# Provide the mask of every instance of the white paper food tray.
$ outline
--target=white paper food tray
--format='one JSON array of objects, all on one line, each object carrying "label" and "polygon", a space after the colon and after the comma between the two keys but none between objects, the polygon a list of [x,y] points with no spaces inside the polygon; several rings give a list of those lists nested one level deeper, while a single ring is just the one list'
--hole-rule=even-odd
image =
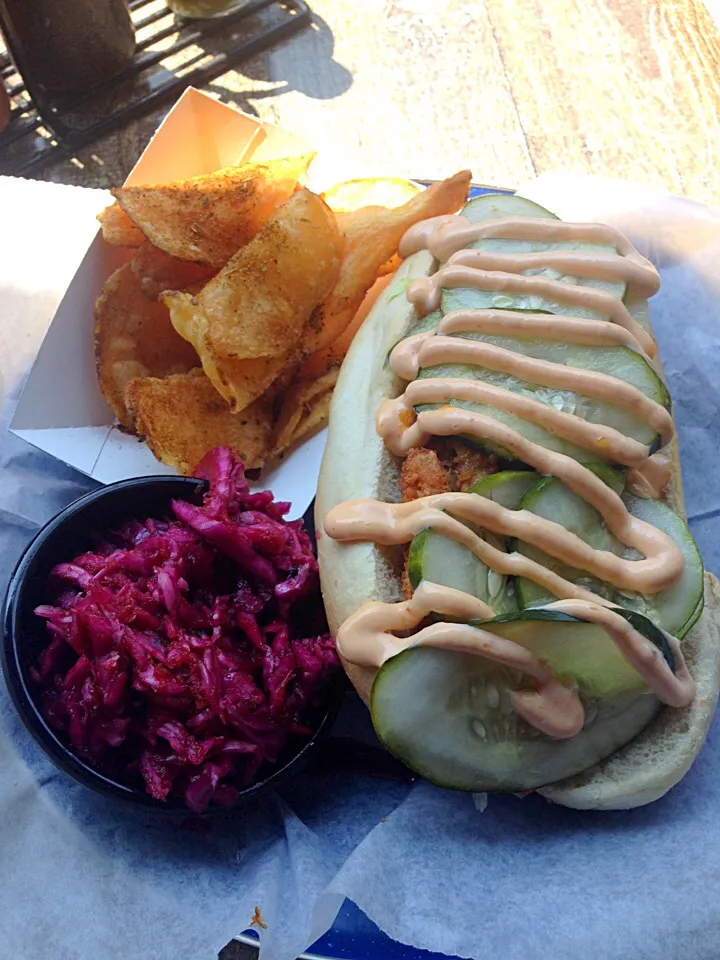
[{"label": "white paper food tray", "polygon": [[[57,310],[30,373],[9,427],[14,434],[104,484],[140,475],[174,473],[173,469],[159,464],[145,444],[119,430],[97,384],[93,340],[93,305],[107,277],[133,253],[107,244],[98,231]],[[166,116],[125,183],[129,184],[160,183],[200,175],[241,162],[265,160],[310,152],[310,147],[303,139],[222,103],[190,87]],[[315,480],[324,444],[324,431],[305,443],[262,479],[280,499],[293,500],[293,516],[303,512],[314,495]]]}]

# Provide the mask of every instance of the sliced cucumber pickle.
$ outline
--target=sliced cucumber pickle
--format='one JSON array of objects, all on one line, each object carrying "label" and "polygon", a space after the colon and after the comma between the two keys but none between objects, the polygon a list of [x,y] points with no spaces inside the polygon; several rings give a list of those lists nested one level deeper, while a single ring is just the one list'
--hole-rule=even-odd
[{"label": "sliced cucumber pickle", "polygon": [[417,334],[433,330],[442,321],[442,312],[438,309],[428,314],[409,329],[408,336],[413,336]]},{"label": "sliced cucumber pickle", "polygon": [[515,470],[511,471],[502,471],[490,475],[469,488],[467,492],[476,493],[498,503],[505,508],[513,510],[517,509],[523,497],[538,480],[538,474],[531,470]]},{"label": "sliced cucumber pickle", "polygon": [[[685,562],[683,575],[675,584],[650,597],[630,591],[622,591],[579,570],[571,568],[531,545],[518,542],[516,550],[567,579],[627,609],[640,613],[666,632],[679,638],[685,635],[702,611],[704,587],[703,563],[686,522],[668,506],[660,501],[644,499],[624,494],[623,499],[631,515],[652,525],[669,535],[680,546]],[[583,499],[568,489],[559,479],[547,477],[541,480],[529,490],[520,504],[521,508],[558,523],[596,549],[607,551],[628,559],[639,559],[637,552],[620,543],[608,530],[597,511]],[[520,578],[515,584],[520,609],[540,606],[554,599],[540,586],[529,580]]]},{"label": "sliced cucumber pickle", "polygon": [[[481,381],[527,397],[559,411],[573,414],[589,422],[612,428],[645,445],[652,451],[659,447],[660,438],[647,421],[633,412],[607,401],[587,397],[577,392],[544,387],[505,373],[470,364],[441,364],[421,369],[418,377],[425,380],[440,377]],[[552,341],[468,334],[467,339],[476,339],[532,358],[606,374],[631,385],[666,409],[670,409],[670,399],[666,386],[644,357],[628,347],[587,347]],[[490,405],[484,405],[462,400],[452,400],[451,404],[480,412],[515,429],[524,437],[548,449],[565,454],[581,462],[590,462],[598,459],[597,451],[588,451],[560,438],[536,424]],[[483,438],[467,438],[470,442],[506,456],[507,452]],[[418,405],[417,410],[432,409],[436,404]]]},{"label": "sliced cucumber pickle", "polygon": [[[614,408],[615,416],[604,417],[597,411],[603,407],[609,409],[610,405],[592,401],[581,402],[575,407],[575,402],[584,398],[538,389],[532,392],[529,384],[511,383],[507,381],[502,385],[513,391],[539,401],[552,408],[574,413],[587,421],[613,427],[625,436],[631,437],[646,446],[650,455],[660,448],[660,437],[648,428],[647,423],[629,412]],[[571,442],[546,429],[535,422],[494,406],[468,400],[451,398],[447,402],[418,404],[415,409],[418,413],[446,406],[452,406],[473,411],[512,429],[523,438],[539,445],[545,449],[560,453],[584,464],[596,462],[604,451],[596,449],[587,449]],[[471,446],[481,448],[509,460],[517,459],[515,453],[489,438],[480,434],[463,434],[462,439]],[[475,378],[488,382],[482,374],[486,372],[479,368],[462,368],[449,366],[431,368],[434,376],[457,377],[472,369]],[[422,371],[420,377],[429,376],[429,372]],[[604,422],[613,419],[615,424]]]},{"label": "sliced cucumber pickle", "polygon": [[[587,464],[588,469],[602,480],[608,486],[612,489],[619,495],[623,493],[625,486],[626,476],[623,471],[610,468],[605,464]],[[534,488],[529,488],[528,493]],[[543,481],[549,478],[545,477]],[[525,504],[522,504],[523,509]]]},{"label": "sliced cucumber pickle", "polygon": [[651,323],[650,321],[648,300],[644,298],[625,296],[624,301],[629,313],[644,330],[652,335]]},{"label": "sliced cucumber pickle", "polygon": [[[441,303],[443,313],[461,309],[485,309],[489,308],[546,312],[559,315],[570,315],[588,319],[610,319],[608,314],[579,304],[547,299],[538,294],[514,293],[489,289],[485,290],[468,287],[447,287],[442,290]],[[518,254],[536,252],[567,251],[580,251],[590,254],[617,254],[616,247],[604,244],[579,243],[570,241],[548,243],[540,241],[497,239],[480,239],[470,244],[470,248],[491,252]],[[539,276],[571,285],[589,287],[606,292],[620,300],[624,297],[626,288],[624,283],[590,278],[574,277],[561,273],[552,266],[540,269],[534,268],[522,272],[526,276]]]},{"label": "sliced cucumber pickle", "polygon": [[[517,294],[504,291],[484,290],[467,287],[447,287],[442,290],[441,305],[444,314],[455,310],[478,309],[502,309],[530,311],[572,316],[588,319],[609,320],[609,315],[582,305],[548,300],[537,294]],[[581,250],[588,253],[616,253],[615,248],[606,245],[566,243],[541,244],[537,242],[493,239],[479,241],[468,246],[473,249],[481,249],[502,253],[515,253],[556,250]],[[620,299],[625,295],[625,285],[596,279],[568,278],[552,268],[522,272],[527,276],[535,275],[579,286],[587,286],[606,291]]]},{"label": "sliced cucumber pickle", "polygon": [[[666,409],[670,409],[670,396],[662,379],[642,355],[627,347],[590,347],[557,341],[465,333],[458,336],[494,345],[524,356],[609,375],[631,385]],[[560,411],[574,414],[587,421],[613,428],[654,450],[660,442],[657,434],[643,418],[610,402],[587,397],[576,392],[544,387],[498,371],[490,370],[479,365],[459,364],[441,364],[421,369],[419,378],[448,377],[462,379],[475,379],[528,397]],[[521,418],[491,406],[483,406],[464,401],[454,401],[456,405],[474,409],[517,429],[525,437],[549,449],[566,454],[582,462],[597,460],[597,453],[580,448]],[[473,437],[472,442],[503,454],[507,454],[488,441]],[[422,405],[417,410],[428,409],[433,405]]]},{"label": "sliced cucumber pickle", "polygon": [[385,362],[385,366],[389,365],[392,349],[404,340],[417,334],[433,330],[440,322],[442,318],[442,314],[440,310],[436,310],[426,315],[423,319],[416,318],[416,322],[410,325],[406,333],[396,342],[388,353]]},{"label": "sliced cucumber pickle", "polygon": [[[426,530],[413,538],[408,557],[408,577],[414,590],[424,580],[443,586],[452,587],[477,598],[490,605],[495,613],[503,613],[517,609],[513,588],[508,588],[507,579],[483,563],[468,547],[432,530]],[[482,537],[492,545],[502,549],[501,544],[483,531]]]},{"label": "sliced cucumber pickle", "polygon": [[[517,310],[542,310],[556,314],[566,314],[595,319],[608,319],[602,314],[579,306],[570,308],[566,304],[549,301],[538,295],[524,295],[493,291],[480,291],[468,288],[450,288],[443,291],[442,308],[445,313],[455,309],[502,308]],[[467,204],[461,214],[476,222],[503,217],[523,216],[536,218],[540,217],[558,219],[555,215],[536,204],[517,196],[496,195],[481,196]],[[502,253],[521,253],[565,250],[570,251],[581,250],[587,253],[618,253],[614,246],[606,244],[579,243],[570,241],[552,242],[487,238],[472,244],[473,248]],[[625,283],[562,275],[553,268],[526,270],[525,275],[540,275],[552,279],[583,286],[590,286],[610,293],[621,300],[625,293]]]},{"label": "sliced cucumber pickle", "polygon": [[[517,610],[514,588],[508,578],[491,569],[467,547],[433,530],[426,530],[412,539],[408,560],[408,577],[414,590],[422,580],[457,589],[476,597],[490,605],[496,614]],[[525,493],[537,480],[537,474],[531,471],[504,471],[487,477],[466,491],[486,497],[509,509],[516,509]],[[480,530],[483,538],[498,549],[505,550],[506,539]]]},{"label": "sliced cucumber pickle", "polygon": [[[592,347],[560,340],[549,340],[485,334],[469,331],[450,335],[491,344],[530,358],[557,363],[564,366],[606,374],[631,385],[647,396],[666,408],[670,407],[670,398],[666,385],[651,364],[640,354],[629,347],[621,346]],[[493,377],[504,379],[509,375],[499,372],[483,371],[482,378]],[[533,385],[532,390],[544,389],[555,393],[562,392],[551,388],[543,388]],[[438,318],[428,328],[437,324]],[[600,402],[592,399],[591,404]],[[418,332],[419,326],[412,329]],[[437,318],[437,312],[432,315]]]},{"label": "sliced cucumber pickle", "polygon": [[559,219],[556,215],[539,205],[531,201],[513,194],[490,193],[479,196],[469,201],[461,211],[461,215],[473,222],[481,222],[487,220],[518,216],[540,218]]},{"label": "sliced cucumber pickle", "polygon": [[[480,655],[429,647],[412,647],[387,661],[376,675],[371,696],[371,711],[376,732],[386,747],[413,770],[442,787],[475,792],[530,790],[581,772],[608,756],[635,737],[661,709],[660,702],[620,654],[612,638],[600,627],[551,610],[534,610],[473,625],[519,643],[543,659],[563,682],[576,686],[585,710],[585,724],[580,733],[569,739],[555,740],[526,723],[514,710],[511,693],[532,684],[527,678]],[[632,623],[661,650],[672,667],[672,657],[663,634],[644,618],[632,614]]]}]

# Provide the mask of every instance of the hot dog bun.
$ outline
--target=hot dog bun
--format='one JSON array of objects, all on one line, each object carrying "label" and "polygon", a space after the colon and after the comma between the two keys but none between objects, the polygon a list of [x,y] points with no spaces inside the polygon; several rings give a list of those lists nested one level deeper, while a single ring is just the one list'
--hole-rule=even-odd
[{"label": "hot dog bun", "polygon": [[[367,600],[397,601],[402,598],[402,557],[399,548],[384,548],[371,543],[340,543],[331,539],[323,532],[323,521],[330,509],[341,502],[366,497],[396,502],[401,498],[398,484],[400,461],[387,452],[375,426],[376,411],[383,400],[397,396],[404,388],[386,363],[390,350],[408,331],[417,317],[404,296],[392,295],[402,284],[390,283],[357,333],[340,372],[331,407],[329,432],[316,499],[316,521],[322,589],[331,631],[335,634],[342,623]],[[555,783],[538,791],[553,802],[578,809],[622,809],[646,804],[662,796],[685,775],[704,742],[716,706],[720,681],[720,634],[718,627],[720,604],[720,585],[714,576],[707,574],[704,613],[683,641],[683,651],[698,690],[692,705],[683,709],[665,709],[639,736],[602,763],[569,780]],[[430,254],[424,250],[406,259],[395,276],[400,281],[428,275],[433,261]],[[672,475],[665,499],[676,511],[684,513],[677,445],[671,447]],[[367,703],[376,671],[344,662],[345,671],[362,699]]]}]

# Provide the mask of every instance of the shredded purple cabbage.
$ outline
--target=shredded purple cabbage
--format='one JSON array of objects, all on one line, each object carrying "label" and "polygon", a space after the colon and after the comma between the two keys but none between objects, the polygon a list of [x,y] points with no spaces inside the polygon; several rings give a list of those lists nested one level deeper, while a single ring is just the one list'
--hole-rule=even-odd
[{"label": "shredded purple cabbage", "polygon": [[158,800],[182,796],[190,809],[200,813],[212,804],[229,805],[265,764],[273,764],[290,737],[308,735],[307,714],[339,662],[322,611],[316,558],[301,520],[285,521],[290,504],[275,502],[270,492],[250,493],[241,461],[229,449],[217,448],[205,457],[194,474],[210,483],[201,507],[174,500],[171,518],[129,521],[92,550],[53,568],[49,585],[51,600],[34,611],[46,621],[49,641],[31,674],[42,691],[42,710],[48,722],[66,736],[79,757],[122,782],[144,780],[148,793]]}]

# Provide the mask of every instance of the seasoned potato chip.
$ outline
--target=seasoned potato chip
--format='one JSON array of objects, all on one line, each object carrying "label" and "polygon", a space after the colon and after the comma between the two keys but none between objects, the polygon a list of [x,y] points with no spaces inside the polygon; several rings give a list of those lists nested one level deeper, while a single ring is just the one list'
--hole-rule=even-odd
[{"label": "seasoned potato chip", "polygon": [[291,391],[276,423],[273,440],[273,453],[278,454],[311,432],[327,423],[332,392],[339,374],[339,368],[335,367],[325,372],[322,377],[309,381],[305,380],[296,384]]},{"label": "seasoned potato chip", "polygon": [[207,331],[208,327],[205,318],[196,308],[196,297],[168,291],[161,298],[170,307],[171,317],[175,330],[193,346],[204,371],[216,390],[225,400],[233,412],[238,412],[251,403],[271,386],[287,365],[287,357],[244,359],[236,360],[219,358],[215,353]]},{"label": "seasoned potato chip", "polygon": [[97,217],[100,223],[104,240],[111,245],[125,247],[138,247],[145,241],[145,237],[119,205],[116,201],[104,209]]},{"label": "seasoned potato chip", "polygon": [[319,197],[305,189],[296,193],[276,214],[256,238],[238,252],[218,275],[196,296],[172,292],[163,294],[176,330],[195,347],[207,375],[236,412],[264,391],[283,369],[295,362],[303,346],[304,332],[314,307],[326,297],[335,284],[339,273],[342,242],[332,213]]},{"label": "seasoned potato chip", "polygon": [[386,275],[390,275],[396,272],[399,268],[402,262],[402,260],[398,254],[394,254],[388,261],[379,268],[378,272],[378,276],[381,277]]},{"label": "seasoned potato chip", "polygon": [[242,458],[247,469],[261,468],[269,450],[272,425],[271,405],[263,399],[258,400],[238,414],[233,414],[202,371],[197,368],[191,372],[173,375],[165,379],[146,377],[132,380],[127,387],[126,401],[134,416],[138,433],[145,438],[149,447],[159,461],[175,468],[182,474],[189,474],[207,452],[217,446],[228,446]]},{"label": "seasoned potato chip", "polygon": [[216,274],[214,268],[173,257],[151,244],[143,238],[143,242],[135,254],[131,262],[133,271],[139,280],[142,291],[148,298],[156,300],[164,290],[186,290],[205,283]]},{"label": "seasoned potato chip", "polygon": [[252,239],[267,222],[274,212],[293,194],[299,178],[305,171],[314,154],[268,161],[262,164],[249,163],[181,181],[157,185],[124,187],[113,190],[113,194],[127,214],[153,244],[173,256],[218,267],[224,266],[237,250]]},{"label": "seasoned potato chip", "polygon": [[132,259],[109,278],[95,308],[96,353],[100,386],[122,424],[144,436],[157,459],[187,474],[212,446],[230,445],[252,470],[261,467],[271,451],[279,455],[326,423],[341,363],[361,323],[400,262],[396,249],[406,229],[422,219],[457,211],[466,200],[471,175],[464,171],[426,190],[396,177],[339,183],[321,197],[296,185],[311,156],[233,167],[209,175],[163,185],[122,188],[114,192],[119,202],[99,215],[107,241],[137,248]]},{"label": "seasoned potato chip", "polygon": [[223,360],[216,365],[217,379],[221,387],[219,391],[234,412],[241,411],[275,384],[289,365],[295,367],[294,354],[273,358],[265,358],[234,360]]},{"label": "seasoned potato chip", "polygon": [[[288,445],[284,449],[293,446],[328,425],[333,392],[332,387],[314,400],[307,411],[298,423]],[[283,450],[274,450],[274,455],[280,454]]]},{"label": "seasoned potato chip", "polygon": [[[417,184],[401,178],[369,178],[348,181],[338,184],[321,195],[335,213],[339,213],[355,211],[361,207],[377,206],[391,209],[403,205],[424,189]],[[395,272],[402,261],[395,253],[378,271],[379,276]]]},{"label": "seasoned potato chip", "polygon": [[[340,270],[341,239],[332,213],[318,196],[305,189],[294,195],[273,217],[253,241],[238,251],[214,280],[208,283],[193,302],[194,314],[203,316],[214,352],[220,358],[245,359],[281,356],[297,343],[313,308],[333,289]],[[166,302],[172,307],[175,298],[166,296]]]},{"label": "seasoned potato chip", "polygon": [[328,346],[310,356],[303,365],[298,374],[297,380],[312,380],[321,376],[332,367],[340,367],[353,339],[379,295],[392,279],[392,275],[388,274],[377,279],[373,286],[369,289],[355,315],[351,321],[340,336]]},{"label": "seasoned potato chip", "polygon": [[197,365],[197,357],[191,346],[178,335],[172,326],[167,308],[162,303],[148,299],[144,294],[130,263],[126,263],[111,275],[95,305],[95,348],[98,377],[101,390],[111,408],[122,425],[131,429],[133,424],[125,404],[125,387],[135,377],[162,376],[188,371]]},{"label": "seasoned potato chip", "polygon": [[434,184],[403,205],[394,209],[378,207],[364,207],[351,212],[337,214],[337,220],[346,241],[346,247],[338,281],[330,296],[318,307],[311,321],[313,330],[305,345],[309,353],[314,353],[337,339],[351,321],[367,291],[373,284],[381,267],[396,253],[400,240],[407,229],[420,220],[457,211],[466,201],[471,177],[470,171],[462,171],[447,180]]},{"label": "seasoned potato chip", "polygon": [[393,278],[389,275],[378,279],[368,292],[354,318],[340,337],[329,346],[309,357],[298,371],[289,387],[282,391],[282,398],[275,429],[273,445],[275,452],[279,452],[296,442],[303,434],[327,422],[329,404],[340,367],[354,337],[381,292]]},{"label": "seasoned potato chip", "polygon": [[320,195],[334,212],[347,212],[368,206],[380,206],[386,208],[395,208],[406,203],[422,190],[419,185],[401,178],[369,178],[352,180],[340,183]]}]

